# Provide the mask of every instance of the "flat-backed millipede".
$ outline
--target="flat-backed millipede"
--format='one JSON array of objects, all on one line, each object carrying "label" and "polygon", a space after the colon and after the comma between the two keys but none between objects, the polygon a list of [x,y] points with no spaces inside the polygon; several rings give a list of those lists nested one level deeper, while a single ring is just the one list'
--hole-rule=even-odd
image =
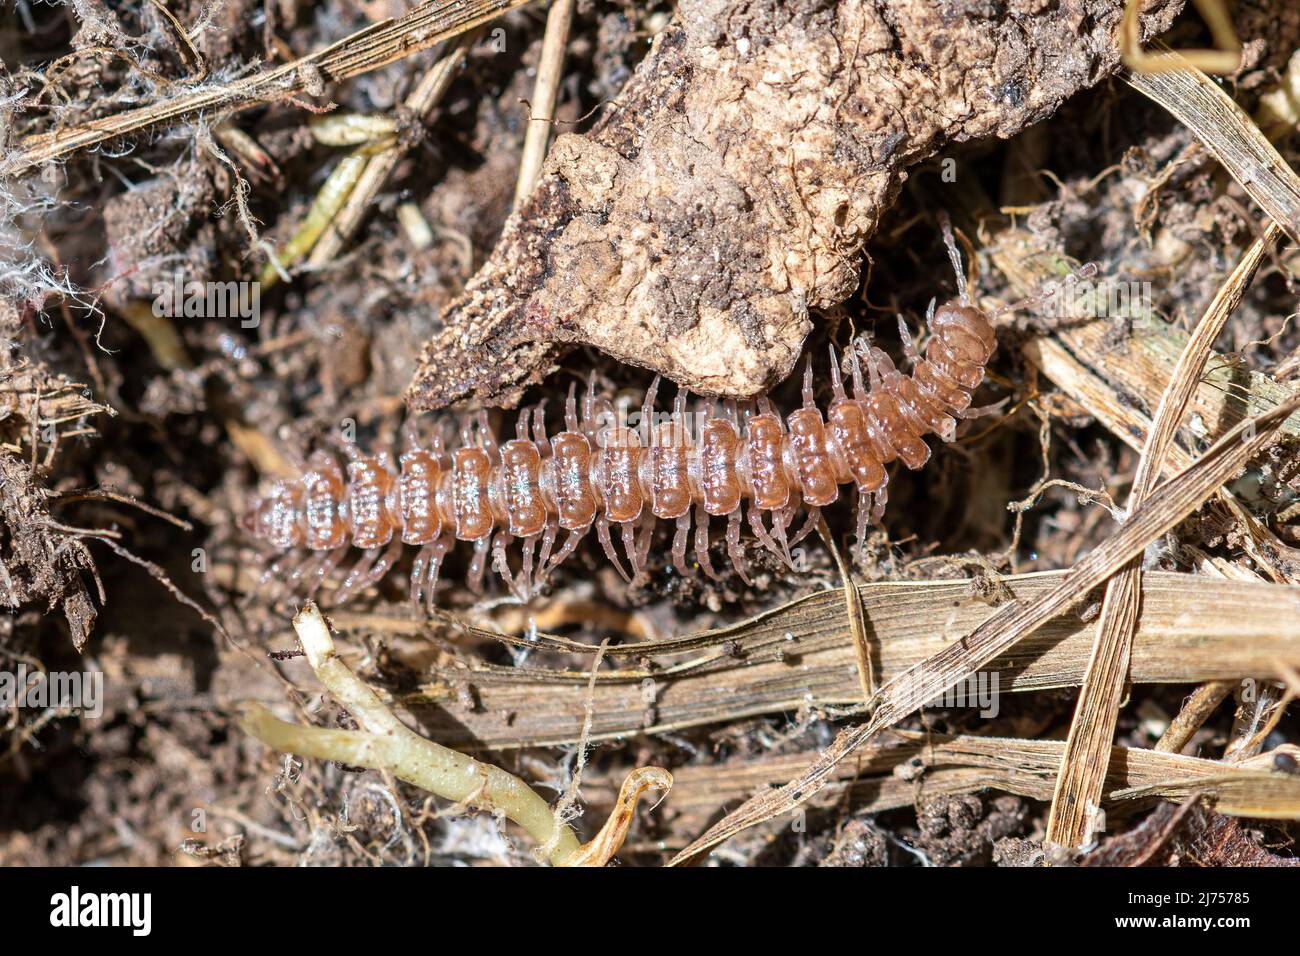
[{"label": "flat-backed millipede", "polygon": [[[673,565],[685,575],[687,545],[694,515],[694,554],[705,574],[717,578],[709,556],[709,518],[726,517],[726,552],[743,580],[749,580],[740,545],[743,507],[748,502],[747,521],[760,543],[792,567],[790,547],[814,527],[820,509],[837,500],[843,483],[858,489],[857,537],[862,541],[869,518],[879,520],[886,504],[887,464],[899,459],[911,470],[925,465],[931,451],[922,438],[931,432],[950,442],[997,344],[990,316],[970,304],[959,256],[945,222],[945,239],[958,276],[960,299],[930,310],[930,337],[923,357],[908,347],[913,370],[905,376],[884,352],[874,347],[850,350],[851,395],[846,391],[839,363],[831,348],[832,399],[824,416],[814,402],[811,357],[805,369],[801,406],[782,418],[765,397],[695,417],[698,427],[688,427],[687,394],[680,390],[667,421],[654,422],[657,377],[646,395],[636,429],[620,419],[608,398],[589,388],[580,408],[571,389],[561,431],[548,436],[541,407],[520,410],[514,439],[498,443],[483,412],[474,424],[462,424],[460,445],[448,453],[439,441],[403,452],[396,470],[388,455],[367,455],[353,449],[346,471],[326,452],[312,454],[299,481],[278,481],[246,517],[245,528],[280,551],[308,554],[289,575],[288,586],[317,589],[352,546],[364,551],[333,598],[338,604],[384,576],[406,545],[420,547],[411,574],[411,600],[431,606],[440,565],[455,541],[475,542],[468,584],[479,592],[488,559],[514,593],[526,595],[566,558],[593,527],[609,560],[629,581],[610,534],[617,524],[633,576],[646,566],[656,519],[675,521]],[[523,554],[517,571],[510,567],[505,546],[521,538]],[[793,539],[788,531],[800,507],[808,516]]]}]

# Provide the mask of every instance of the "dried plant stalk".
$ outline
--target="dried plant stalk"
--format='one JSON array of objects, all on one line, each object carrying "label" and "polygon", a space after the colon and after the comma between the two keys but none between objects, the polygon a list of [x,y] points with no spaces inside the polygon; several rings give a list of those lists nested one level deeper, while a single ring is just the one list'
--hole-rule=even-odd
[{"label": "dried plant stalk", "polygon": [[[860,671],[842,592],[838,588],[813,594],[729,627],[676,638],[609,646],[605,656],[626,662],[598,673],[593,689],[591,739],[612,739],[810,707],[860,704]],[[1155,572],[1143,576],[1142,614],[1133,648],[1131,678],[1136,683],[1184,683],[1274,673],[1274,661],[1300,663],[1300,588]],[[589,670],[500,667],[467,662],[434,669],[431,681],[400,698],[432,738],[461,749],[573,744],[582,735]],[[992,608],[974,582],[949,580],[861,584],[856,586],[879,679],[888,681],[974,629],[988,617]],[[1058,617],[987,666],[998,674],[1000,693],[1024,692],[1077,685],[1088,661],[1097,626],[1073,613]],[[398,654],[424,655],[424,642],[407,643],[426,626],[405,616],[341,612],[332,618],[344,631],[388,636]],[[542,633],[521,637],[460,623],[461,643],[499,641],[533,650],[591,655],[595,647]],[[1034,603],[1060,583],[1063,571],[1003,577],[998,585],[1020,603]]]},{"label": "dried plant stalk", "polygon": [[[360,226],[375,197],[384,186],[401,158],[410,148],[404,141],[400,141],[370,157],[342,207],[315,244],[306,260],[309,267],[318,268],[331,263]],[[449,88],[469,51],[482,35],[482,27],[465,32],[447,45],[404,101],[404,107],[412,115],[427,119]]]},{"label": "dried plant stalk", "polygon": [[[1178,356],[1186,346],[1187,334],[1180,329],[1160,323],[1137,327],[1121,346],[1107,342],[1107,321],[1077,323],[1046,336],[1034,336],[1026,341],[1022,353],[1057,385],[1131,448],[1142,449],[1151,420],[1141,407],[1153,408],[1158,402],[1163,384],[1169,381]],[[1191,408],[1195,431],[1212,440],[1248,416],[1274,408],[1294,392],[1268,375],[1242,369],[1228,358],[1215,351],[1198,383]],[[1164,464],[1166,475],[1186,466],[1193,458],[1183,446],[1172,447]],[[1300,414],[1283,424],[1282,435],[1300,438]],[[993,259],[1002,267],[1007,260],[995,251]],[[1016,281],[1017,288],[1033,288]]]},{"label": "dried plant stalk", "polygon": [[[1063,741],[946,735],[891,731],[881,736],[836,770],[835,783],[813,801],[820,806],[847,803],[862,812],[883,812],[947,794],[997,790],[1037,800],[1050,800],[1056,770],[1065,746]],[[1101,805],[1108,808],[1160,798],[1176,799],[1201,790],[1219,812],[1234,816],[1293,819],[1300,814],[1300,777],[1273,771],[1263,763],[1232,767],[1212,760],[1117,745],[1110,750]],[[682,767],[676,772],[673,793],[674,833],[690,833],[715,815],[719,807],[791,778],[806,766],[813,754],[805,752],[731,760],[705,767]],[[592,783],[588,796],[599,804],[608,801],[618,783]],[[924,772],[897,775],[894,769],[911,765],[919,758]]]},{"label": "dried plant stalk", "polygon": [[1185,702],[1179,712],[1153,748],[1159,752],[1179,753],[1208,717],[1231,692],[1233,684],[1227,681],[1211,681],[1200,686]]},{"label": "dried plant stalk", "polygon": [[[1138,616],[1142,571],[1140,557],[1130,561],[1108,582],[1096,641],[1076,706],[1049,815],[1046,842],[1076,849],[1091,842],[1106,771],[1105,755],[1112,743],[1129,666],[1130,650]],[[1280,237],[1282,231],[1271,222],[1262,237],[1254,242],[1216,294],[1183,351],[1159,403],[1133,481],[1127,506],[1131,511],[1153,495],[1165,459],[1219,333],[1241,301],[1253,277]]]},{"label": "dried plant stalk", "polygon": [[373,24],[316,53],[230,83],[202,85],[170,99],[63,130],[21,138],[0,165],[0,176],[13,176],[70,153],[143,131],[168,127],[204,114],[225,113],[254,107],[386,66],[493,20],[530,0],[430,0],[400,18],[383,20]]},{"label": "dried plant stalk", "polygon": [[554,0],[548,11],[542,49],[535,82],[514,200],[515,211],[532,192],[540,174],[550,138],[559,86],[561,82],[575,4],[574,0]]}]

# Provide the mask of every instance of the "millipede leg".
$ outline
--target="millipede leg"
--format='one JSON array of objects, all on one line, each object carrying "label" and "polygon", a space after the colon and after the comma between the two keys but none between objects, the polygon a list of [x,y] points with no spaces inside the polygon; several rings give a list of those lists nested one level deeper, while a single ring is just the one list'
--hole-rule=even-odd
[{"label": "millipede leg", "polygon": [[631,579],[623,567],[616,554],[610,534],[610,524],[607,517],[600,515],[596,521],[597,537],[608,559],[626,583],[630,583]]},{"label": "millipede leg", "polygon": [[859,489],[855,515],[856,522],[855,541],[855,549],[860,557],[865,554],[865,548],[867,529],[872,513],[870,502],[871,493]]},{"label": "millipede leg", "polygon": [[[920,361],[922,357],[902,316],[898,314],[897,321],[904,355],[913,365]],[[930,308],[933,309],[933,301]]]},{"label": "millipede leg", "polygon": [[333,604],[342,605],[348,601],[356,589],[359,581],[365,577],[379,556],[379,548],[366,549],[355,563],[333,596]]},{"label": "millipede leg", "polygon": [[637,577],[644,567],[644,561],[640,560],[636,547],[635,536],[635,525],[633,521],[621,523],[621,535],[625,552],[631,565],[633,578]]},{"label": "millipede leg", "polygon": [[872,520],[877,523],[881,521],[885,512],[888,498],[886,485],[874,492],[873,499],[873,505],[871,511]]},{"label": "millipede leg", "polygon": [[654,407],[661,378],[656,374],[644,397],[638,429],[642,445],[650,446],[655,432],[653,426]]},{"label": "millipede leg", "polygon": [[425,573],[433,554],[435,545],[431,543],[423,546],[417,554],[413,562],[410,578],[410,597],[417,615],[420,611],[425,587]]},{"label": "millipede leg", "polygon": [[655,518],[650,510],[647,508],[642,511],[636,545],[636,559],[634,563],[639,569],[646,567],[655,526]]},{"label": "millipede leg", "polygon": [[849,361],[850,373],[853,384],[853,398],[860,401],[866,398],[867,394],[862,375],[862,370],[857,341],[849,350]]},{"label": "millipede leg", "polygon": [[568,535],[562,547],[546,567],[543,574],[548,575],[566,559],[573,554],[582,538],[586,534],[586,529],[569,531]]},{"label": "millipede leg", "polygon": [[432,546],[424,588],[426,614],[430,617],[434,616],[436,587],[438,580],[442,561],[451,548],[451,544],[447,538],[440,539]]},{"label": "millipede leg", "polygon": [[691,520],[689,510],[684,514],[680,516],[677,521],[672,550],[673,566],[684,578],[688,573],[685,562],[685,557]]},{"label": "millipede leg", "polygon": [[597,418],[597,404],[598,398],[596,384],[596,371],[592,368],[587,381],[581,409],[581,421],[582,431],[590,440],[595,441],[599,430]]},{"label": "millipede leg", "polygon": [[511,593],[522,600],[523,596],[520,590],[518,581],[509,566],[506,551],[506,546],[513,537],[503,530],[493,536],[491,545],[492,565],[494,572],[500,576],[507,586]]},{"label": "millipede leg", "polygon": [[878,350],[873,348],[868,353],[866,357],[866,362],[869,388],[870,392],[876,392],[881,388],[882,380],[882,375],[879,363]]},{"label": "millipede leg", "polygon": [[789,522],[790,514],[789,510],[779,512],[773,512],[772,519],[772,536],[780,547],[778,554],[782,558],[789,569],[796,570],[790,550],[790,546],[786,530]]},{"label": "millipede leg", "polygon": [[484,536],[476,541],[473,555],[467,577],[467,585],[475,595],[483,593],[483,583],[490,544],[490,536]]},{"label": "millipede leg", "polygon": [[533,577],[534,555],[540,535],[533,535],[523,539],[522,552],[522,564],[520,577],[525,598],[530,597],[533,591]]},{"label": "millipede leg", "polygon": [[347,602],[357,589],[360,582],[366,578],[379,556],[380,548],[372,548],[364,551],[347,575],[343,583],[335,593],[333,601],[336,605],[341,605]]},{"label": "millipede leg", "polygon": [[782,553],[776,542],[763,523],[762,511],[755,505],[751,505],[748,514],[749,524],[762,545],[778,557],[782,557]]},{"label": "millipede leg", "polygon": [[544,581],[548,571],[548,564],[554,545],[558,528],[554,521],[548,521],[543,532],[538,567],[538,574],[537,579],[539,584]]},{"label": "millipede leg", "polygon": [[416,417],[408,414],[400,429],[400,449],[402,453],[420,448],[419,430]]},{"label": "millipede leg", "polygon": [[241,600],[240,606],[245,607],[251,604],[262,590],[272,581],[283,577],[285,568],[296,561],[299,567],[310,559],[310,552],[307,559],[300,558],[300,552],[292,550],[282,554],[272,562]]},{"label": "millipede leg", "polygon": [[348,551],[348,547],[341,547],[326,553],[327,557],[318,567],[309,581],[307,590],[304,596],[308,599],[312,598],[338,566]]},{"label": "millipede leg", "polygon": [[[348,600],[356,593],[378,583],[387,573],[396,561],[400,552],[401,544],[400,540],[394,538],[384,550],[377,548],[367,551],[365,557],[355,565],[339,591],[335,596],[335,602],[341,604]],[[364,567],[365,561],[369,561],[369,567]]]},{"label": "millipede leg", "polygon": [[713,580],[720,580],[720,577],[713,568],[709,555],[709,516],[702,505],[696,505],[695,552],[697,561],[708,577]]},{"label": "millipede leg", "polygon": [[840,362],[833,344],[829,345],[830,367],[830,371],[833,397],[838,400],[846,397],[841,373]]},{"label": "millipede leg", "polygon": [[576,382],[571,382],[566,400],[564,417],[566,429],[571,432],[577,432],[579,428],[579,423],[577,413],[576,390]]},{"label": "millipede leg", "polygon": [[741,548],[740,539],[742,524],[741,510],[739,506],[729,514],[726,535],[726,546],[728,555],[736,571],[746,585],[753,585],[748,575],[747,563]]},{"label": "millipede leg", "polygon": [[396,563],[402,552],[402,542],[395,536],[382,555],[372,571],[372,580],[365,585],[373,584],[381,580]]},{"label": "millipede leg", "polygon": [[533,410],[533,433],[535,441],[543,458],[549,458],[552,453],[544,417],[544,402],[538,404]]},{"label": "millipede leg", "polygon": [[480,409],[477,418],[478,433],[480,444],[494,461],[498,461],[498,446],[494,435],[490,427],[490,423],[486,410]]},{"label": "millipede leg", "polygon": [[957,413],[958,417],[964,420],[974,419],[996,413],[1002,409],[1007,404],[1008,399],[1004,398],[998,402],[983,406],[970,407]]},{"label": "millipede leg", "polygon": [[[309,577],[318,565],[326,559],[327,552],[309,552],[307,556],[296,565],[287,575],[283,575],[283,588],[281,593],[287,595],[294,593],[305,578]],[[283,559],[273,564],[258,583],[258,589],[271,577],[281,577],[284,567]]]},{"label": "millipede leg", "polygon": [[798,544],[813,531],[820,516],[820,508],[816,507],[808,508],[806,520],[800,530],[790,541],[791,547]]}]

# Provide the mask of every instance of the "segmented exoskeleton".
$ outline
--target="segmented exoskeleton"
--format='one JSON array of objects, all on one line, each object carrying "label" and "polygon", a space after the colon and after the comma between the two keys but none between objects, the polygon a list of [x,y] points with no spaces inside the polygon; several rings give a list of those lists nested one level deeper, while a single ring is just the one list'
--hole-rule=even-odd
[{"label": "segmented exoskeleton", "polygon": [[[459,447],[447,451],[438,439],[427,449],[412,444],[395,467],[389,457],[351,450],[346,475],[334,458],[320,451],[310,458],[300,480],[278,482],[248,516],[247,528],[278,550],[311,552],[289,575],[290,586],[316,590],[352,546],[364,551],[333,598],[339,604],[389,571],[405,545],[419,548],[411,574],[411,600],[431,606],[441,563],[457,540],[475,544],[468,584],[479,591],[488,561],[514,592],[525,597],[594,530],[607,557],[628,581],[646,567],[656,520],[674,521],[673,564],[683,575],[692,525],[694,555],[704,574],[717,578],[709,554],[711,518],[726,518],[725,550],[741,578],[750,581],[741,547],[742,514],[761,544],[793,568],[790,547],[814,526],[820,509],[838,500],[841,484],[858,489],[857,538],[884,512],[890,462],[918,470],[929,459],[928,433],[950,442],[997,345],[992,320],[969,300],[959,255],[945,222],[945,240],[959,279],[959,299],[930,310],[930,337],[922,357],[902,330],[913,370],[904,375],[884,352],[875,347],[849,350],[850,391],[846,390],[835,349],[831,348],[831,400],[824,417],[814,400],[811,357],[804,371],[801,406],[782,418],[765,396],[747,404],[726,401],[719,415],[716,402],[688,428],[688,395],[680,389],[667,420],[655,422],[656,378],[646,395],[636,427],[590,386],[580,406],[572,389],[566,402],[563,430],[549,436],[541,407],[520,411],[513,439],[498,442],[484,413],[462,426]],[[517,569],[511,567],[506,547],[517,538],[523,543]],[[616,526],[631,573],[624,568],[611,533]],[[800,509],[808,516],[792,538],[790,528]]]}]

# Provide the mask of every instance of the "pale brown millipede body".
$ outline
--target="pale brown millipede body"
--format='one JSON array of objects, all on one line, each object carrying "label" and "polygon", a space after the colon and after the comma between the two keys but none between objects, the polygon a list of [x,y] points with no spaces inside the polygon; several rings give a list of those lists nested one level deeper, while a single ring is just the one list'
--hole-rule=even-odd
[{"label": "pale brown millipede body", "polygon": [[[749,580],[741,546],[742,516],[761,544],[793,568],[790,547],[813,527],[821,509],[839,499],[841,485],[852,484],[858,491],[857,537],[863,540],[869,519],[883,515],[891,461],[917,470],[929,459],[928,433],[951,442],[997,344],[992,319],[970,302],[958,252],[945,220],[945,240],[958,277],[959,298],[930,311],[930,337],[923,355],[916,353],[904,328],[904,343],[914,367],[905,375],[879,347],[850,350],[848,389],[831,348],[831,400],[824,415],[814,402],[811,358],[804,369],[801,406],[782,418],[765,396],[751,403],[726,402],[720,415],[716,403],[689,428],[686,391],[678,391],[671,415],[656,423],[654,410],[659,378],[648,388],[636,428],[618,416],[610,400],[589,387],[580,407],[571,388],[560,432],[548,434],[541,407],[520,410],[513,438],[499,443],[482,412],[475,423],[462,424],[459,447],[410,447],[395,465],[387,454],[368,455],[352,448],[346,474],[331,455],[319,451],[309,459],[301,480],[277,482],[246,518],[245,527],[279,551],[310,553],[289,575],[289,585],[315,591],[352,546],[364,550],[334,597],[338,604],[379,579],[394,565],[403,546],[419,547],[411,575],[411,598],[431,605],[442,560],[458,540],[475,544],[468,585],[479,592],[488,561],[514,592],[524,597],[568,556],[593,527],[607,557],[627,580],[645,569],[657,519],[675,522],[672,563],[684,575],[691,528],[695,558],[706,576],[718,577],[709,556],[709,519],[725,518],[725,550],[742,579]],[[517,538],[523,543],[517,569],[512,568],[505,548]],[[801,507],[808,517],[792,539],[789,528]],[[625,568],[611,533],[616,525],[631,574]]]}]

